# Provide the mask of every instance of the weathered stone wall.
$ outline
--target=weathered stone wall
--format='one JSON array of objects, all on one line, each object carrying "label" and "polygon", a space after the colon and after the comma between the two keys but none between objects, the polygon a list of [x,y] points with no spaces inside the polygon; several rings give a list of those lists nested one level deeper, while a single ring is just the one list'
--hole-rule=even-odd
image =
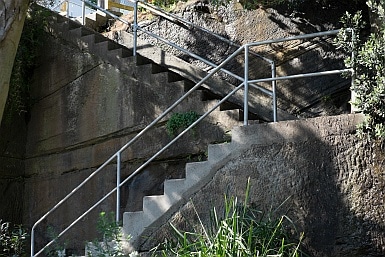
[{"label": "weathered stone wall", "polygon": [[[25,210],[23,220],[26,225],[31,225],[81,182],[113,154],[181,96],[185,90],[183,81],[169,82],[167,73],[151,74],[151,65],[131,66],[122,71],[91,53],[84,51],[62,39],[47,35],[39,65],[34,74],[34,83],[31,96],[34,102],[28,127],[28,139],[26,148],[25,173],[27,178],[25,184]],[[163,181],[167,178],[178,178],[184,176],[184,166],[186,162],[204,158],[208,143],[226,140],[226,132],[239,122],[235,111],[218,111],[196,129],[195,134],[190,133],[161,155],[130,182],[122,187],[121,212],[141,210],[143,195],[163,193]],[[39,226],[36,235],[37,239],[47,238],[46,228],[51,226],[57,231],[74,219],[116,186],[116,161],[113,161],[72,198]],[[162,122],[122,153],[122,180],[125,178],[172,139],[166,132],[165,125],[167,117]],[[102,211],[115,211],[115,193],[78,226],[84,228],[70,239],[80,247],[87,238],[96,227],[95,223],[98,213]],[[194,111],[202,115],[212,105],[212,101],[202,101],[201,91],[193,94],[174,111]]]},{"label": "weathered stone wall", "polygon": [[[385,154],[384,149],[374,149],[355,136],[355,125],[361,117],[352,115],[332,116],[305,120],[256,125],[236,129],[235,133],[246,137],[238,138],[248,146],[219,170],[211,181],[195,195],[168,221],[183,230],[191,231],[194,227],[199,227],[198,219],[193,207],[197,210],[199,216],[205,224],[209,224],[209,214],[214,206],[218,213],[222,213],[224,206],[224,194],[238,197],[239,202],[243,202],[247,181],[250,177],[251,182],[250,201],[262,211],[276,210],[276,215],[287,214],[294,222],[299,232],[304,232],[305,238],[303,242],[306,250],[311,256],[385,256],[385,226],[384,221],[385,207],[384,203],[385,189]],[[168,223],[143,241],[142,250],[150,249],[166,237],[173,238],[173,233]]]},{"label": "weathered stone wall", "polygon": [[26,135],[26,126],[24,114],[9,116],[8,110],[6,108],[4,118],[0,127],[0,218],[1,220],[18,224],[22,224],[23,210],[24,186],[24,164]]}]

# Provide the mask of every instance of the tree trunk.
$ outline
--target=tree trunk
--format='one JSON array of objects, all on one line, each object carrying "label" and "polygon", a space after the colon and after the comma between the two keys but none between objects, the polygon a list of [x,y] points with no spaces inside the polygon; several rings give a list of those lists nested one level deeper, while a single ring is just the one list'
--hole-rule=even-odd
[{"label": "tree trunk", "polygon": [[29,0],[0,0],[0,126],[5,106],[8,95],[10,79],[17,49],[22,32],[23,27],[29,2]]}]

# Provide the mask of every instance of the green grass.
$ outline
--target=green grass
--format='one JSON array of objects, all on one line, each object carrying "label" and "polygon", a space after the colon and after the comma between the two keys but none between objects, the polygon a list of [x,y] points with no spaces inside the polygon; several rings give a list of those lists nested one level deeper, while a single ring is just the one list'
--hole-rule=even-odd
[{"label": "green grass", "polygon": [[247,204],[250,190],[248,183],[246,197],[244,204],[238,204],[237,198],[231,197],[225,197],[225,210],[222,218],[220,218],[215,208],[211,212],[211,227],[204,226],[196,210],[195,210],[200,224],[200,228],[192,232],[184,232],[179,230],[172,224],[170,224],[174,232],[174,238],[168,239],[155,250],[153,256],[172,256],[189,257],[193,256],[206,257],[231,257],[256,256],[271,257],[275,256],[288,257],[296,257],[303,256],[300,250],[301,241],[303,236],[302,233],[299,239],[295,241],[290,238],[291,236],[287,231],[294,228],[293,222],[286,216],[282,216],[274,220],[271,215],[256,210]]}]

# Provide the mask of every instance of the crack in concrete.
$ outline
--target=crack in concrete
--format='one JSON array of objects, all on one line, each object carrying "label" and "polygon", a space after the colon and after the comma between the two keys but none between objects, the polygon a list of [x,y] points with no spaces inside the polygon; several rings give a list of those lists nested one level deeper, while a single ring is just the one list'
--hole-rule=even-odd
[{"label": "crack in concrete", "polygon": [[47,98],[53,95],[61,90],[72,83],[88,73],[92,71],[100,66],[104,64],[109,64],[105,62],[101,62],[103,63],[98,63],[98,64],[85,71],[79,75],[74,78],[74,79],[62,86],[48,94],[40,98],[36,99],[36,102],[38,102]]}]

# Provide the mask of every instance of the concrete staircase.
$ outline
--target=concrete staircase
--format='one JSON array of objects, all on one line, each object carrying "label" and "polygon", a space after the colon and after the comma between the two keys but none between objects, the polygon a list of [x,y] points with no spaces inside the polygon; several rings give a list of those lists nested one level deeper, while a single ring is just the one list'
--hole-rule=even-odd
[{"label": "concrete staircase", "polygon": [[184,179],[171,179],[164,182],[164,195],[146,196],[143,200],[143,210],[136,212],[125,212],[123,218],[123,230],[124,234],[133,236],[126,246],[127,251],[130,252],[140,248],[141,242],[160,226],[166,222],[180,207],[180,206],[188,201],[192,194],[198,192],[200,188],[211,180],[217,170],[221,167],[228,161],[228,157],[234,152],[236,144],[230,143],[224,143],[220,144],[208,145],[208,157],[207,161],[190,163],[187,163],[185,171],[186,175]]},{"label": "concrete staircase", "polygon": [[[92,13],[86,15],[85,20],[85,27],[92,29],[96,31],[99,31],[99,29],[106,26],[109,19],[106,14],[100,11],[96,11]],[[74,20],[80,24],[82,23],[82,17],[78,17]]]},{"label": "concrete staircase", "polygon": [[[153,47],[148,48],[146,52],[133,57],[131,49],[103,36],[91,29],[80,25],[80,24],[59,15],[54,15],[50,27],[50,33],[69,41],[81,49],[89,52],[99,57],[124,72],[130,74],[141,81],[165,81],[165,87],[170,86],[174,83],[179,83],[187,92],[199,78],[204,76],[204,72],[181,61],[179,66],[175,66],[175,59],[165,57],[162,62],[156,57],[159,53],[153,51]],[[235,149],[235,143],[224,143],[208,146],[208,161],[190,163],[186,165],[185,178],[166,180],[164,184],[164,195],[145,196],[143,200],[143,211],[127,212],[123,214],[123,232],[132,236],[132,240],[128,244],[126,250],[130,251],[137,248],[140,244],[141,237],[161,224],[196,192],[211,179],[216,170],[226,163],[228,157]],[[237,96],[221,106],[220,110],[216,110],[210,118],[215,120],[228,129],[242,124],[243,113],[239,107],[242,101],[241,96]],[[209,85],[203,85],[198,92],[191,94],[191,105],[203,104],[205,110],[217,102],[212,100],[219,98],[224,94],[223,88],[226,83],[212,79]],[[251,112],[249,117],[258,121],[261,116]],[[129,35],[125,35],[126,42]],[[184,75],[187,71],[191,75]],[[188,105],[182,107],[189,109]]]}]

